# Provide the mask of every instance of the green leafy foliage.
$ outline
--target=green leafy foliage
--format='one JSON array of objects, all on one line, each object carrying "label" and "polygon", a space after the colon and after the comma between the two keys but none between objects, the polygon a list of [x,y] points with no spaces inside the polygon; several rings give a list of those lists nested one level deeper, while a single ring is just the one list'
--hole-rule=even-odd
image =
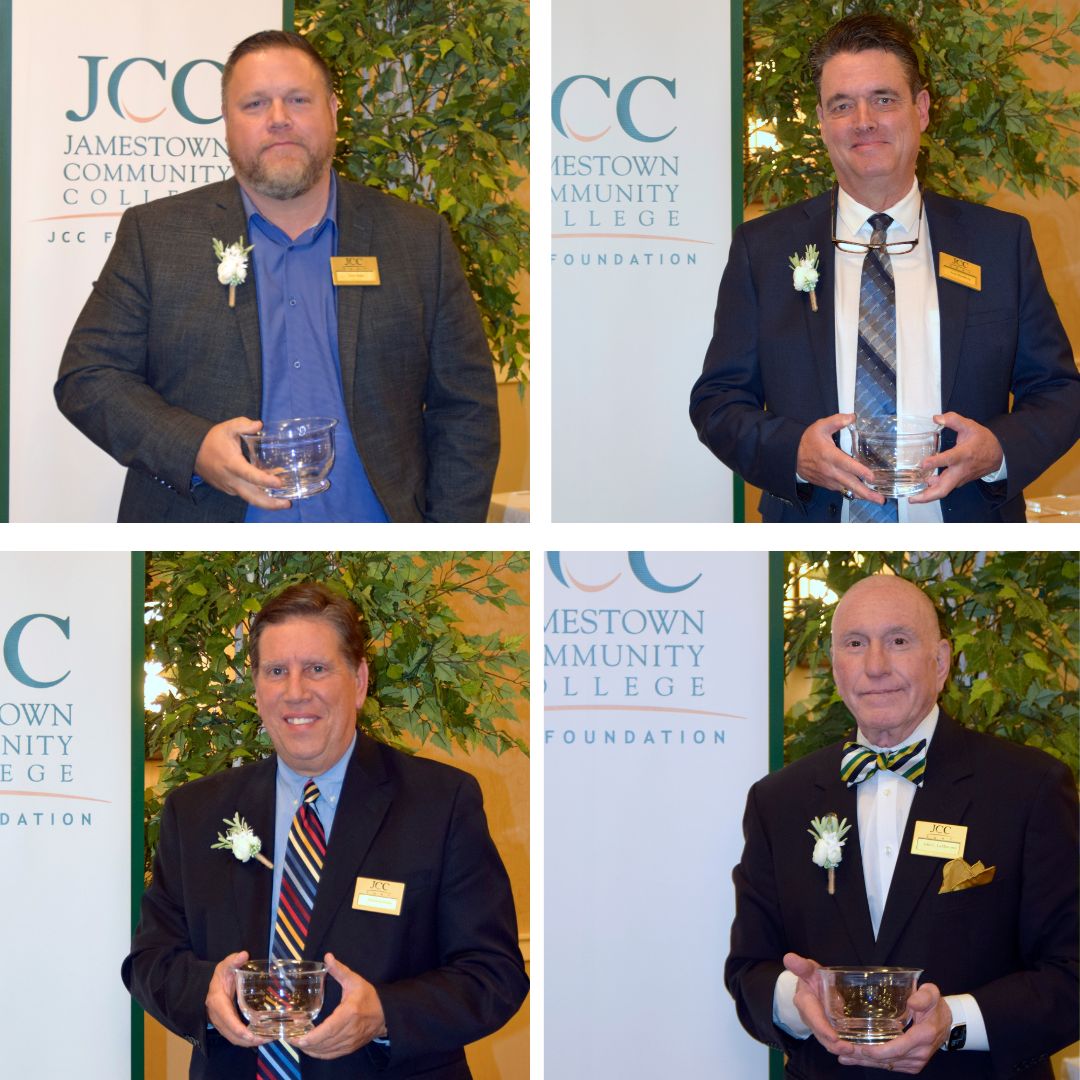
[{"label": "green leafy foliage", "polygon": [[761,201],[770,207],[792,203],[828,189],[835,181],[815,118],[816,94],[805,58],[809,45],[844,15],[870,10],[892,15],[916,29],[932,102],[930,127],[923,135],[918,174],[932,189],[981,202],[1002,187],[1018,193],[1053,190],[1063,197],[1080,191],[1075,168],[1079,149],[1080,94],[1036,89],[1018,62],[1020,58],[1066,69],[1079,63],[1080,14],[1069,21],[1058,10],[1046,11],[1019,0],[970,0],[934,5],[915,0],[839,5],[819,1],[795,5],[779,0],[746,0],[744,11],[744,99],[747,118],[775,133],[779,148],[752,150],[744,143],[746,202]]},{"label": "green leafy foliage", "polygon": [[375,738],[409,751],[429,741],[446,750],[484,747],[498,754],[513,748],[527,754],[527,743],[512,732],[520,726],[514,705],[528,698],[528,652],[523,638],[498,634],[464,635],[459,626],[462,602],[493,606],[501,611],[526,603],[506,581],[505,574],[527,572],[529,553],[290,552],[158,553],[147,556],[146,659],[161,664],[170,688],[146,714],[147,754],[164,759],[160,784],[146,791],[146,866],[157,843],[160,811],[167,792],[184,782],[267,756],[273,748],[261,727],[248,668],[246,642],[251,619],[266,598],[297,582],[317,580],[353,599],[365,615],[371,640],[369,655],[371,687],[360,717],[361,727]]},{"label": "green leafy foliage", "polygon": [[529,173],[529,47],[527,6],[517,0],[471,0],[467,3],[426,0],[339,0],[318,5],[296,4],[295,24],[333,69],[339,101],[339,144],[335,164],[342,174],[406,200],[428,205],[446,217],[460,251],[497,362],[508,377],[522,377],[528,354],[528,316],[519,309],[515,275],[528,268],[529,237],[528,212],[511,195]]},{"label": "green leafy foliage", "polygon": [[811,692],[785,715],[785,760],[790,761],[848,736],[854,727],[850,714],[835,692],[828,659],[832,612],[836,597],[865,575],[891,571],[918,584],[933,599],[953,648],[953,667],[940,699],[944,709],[968,727],[1041,748],[1080,773],[1080,703],[1077,674],[1080,609],[1080,565],[1074,552],[943,552],[924,553],[835,551],[787,553],[787,577],[790,593],[798,596],[798,581],[814,582],[835,594],[832,598],[789,599],[785,613],[785,675],[806,666],[811,676]]}]

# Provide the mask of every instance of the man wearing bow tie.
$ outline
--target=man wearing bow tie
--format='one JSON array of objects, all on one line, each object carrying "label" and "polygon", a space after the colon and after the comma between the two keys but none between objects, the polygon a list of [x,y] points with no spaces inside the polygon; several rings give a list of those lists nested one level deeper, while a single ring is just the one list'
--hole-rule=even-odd
[{"label": "man wearing bow tie", "polygon": [[[812,47],[809,58],[818,93],[817,118],[838,184],[832,191],[742,225],[734,235],[717,302],[713,336],[691,397],[690,414],[702,442],[734,471],[763,491],[760,508],[764,521],[1024,521],[1023,488],[1072,447],[1080,432],[1080,380],[1068,341],[1044,282],[1027,222],[1019,217],[935,194],[915,180],[920,140],[930,121],[930,98],[909,29],[889,17],[870,13],[848,16]],[[921,494],[887,500],[866,485],[872,471],[851,456],[847,426],[854,418],[896,414],[934,417],[944,425],[941,452],[926,459],[927,468],[939,470]],[[790,258],[802,259],[812,247],[817,253],[817,287],[810,294],[794,281]]]},{"label": "man wearing bow tie", "polygon": [[[724,979],[749,1034],[788,1053],[788,1075],[803,1078],[852,1077],[874,1069],[938,1077],[1014,1077],[1033,1080],[1052,1077],[1048,1056],[1080,1038],[1078,979],[1078,887],[1076,786],[1068,768],[1043,752],[965,729],[941,711],[936,701],[949,674],[951,651],[929,598],[905,579],[885,575],[865,578],[846,592],[833,613],[831,652],[836,689],[858,724],[855,738],[809,755],[755,784],[748,795],[743,859],[735,869],[736,909]],[[913,1024],[902,1036],[880,1045],[858,1045],[839,1038],[825,1017],[818,966],[904,966],[924,969],[919,988],[910,1001]],[[916,836],[934,823],[966,828],[963,858],[996,868],[990,882],[960,891],[942,891],[946,858],[922,853]],[[830,893],[827,872],[813,862],[809,823],[831,812],[850,823]]]}]

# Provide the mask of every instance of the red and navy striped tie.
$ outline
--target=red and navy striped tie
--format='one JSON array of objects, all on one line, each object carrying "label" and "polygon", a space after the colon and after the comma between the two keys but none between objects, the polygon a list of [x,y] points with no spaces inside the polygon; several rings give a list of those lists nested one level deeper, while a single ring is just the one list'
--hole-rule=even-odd
[{"label": "red and navy striped tie", "polygon": [[[271,955],[272,959],[302,959],[312,910],[326,850],[325,834],[315,805],[321,794],[314,781],[309,778],[304,787],[303,800],[293,819],[286,846]],[[259,1046],[257,1080],[297,1080],[301,1075],[298,1051],[282,1040]]]}]

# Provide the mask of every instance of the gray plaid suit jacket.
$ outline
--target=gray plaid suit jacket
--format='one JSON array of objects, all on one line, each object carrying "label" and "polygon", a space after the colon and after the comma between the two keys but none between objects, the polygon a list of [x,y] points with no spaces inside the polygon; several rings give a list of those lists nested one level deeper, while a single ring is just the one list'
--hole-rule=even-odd
[{"label": "gray plaid suit jacket", "polygon": [[[70,337],[54,391],[61,411],[92,440],[128,468],[119,514],[119,521],[241,521],[247,504],[204,484],[192,486],[195,456],[212,425],[236,416],[261,417],[261,346],[254,276],[236,290],[236,307],[228,306],[228,289],[217,281],[211,238],[229,243],[248,231],[238,183],[230,180],[133,208],[122,217],[111,253]],[[338,290],[339,354],[344,397],[352,434],[376,493],[392,521],[484,521],[499,453],[498,415],[492,362],[481,321],[446,223],[438,215],[372,189],[338,179],[338,255],[377,256],[382,284],[376,287],[344,287]]]}]

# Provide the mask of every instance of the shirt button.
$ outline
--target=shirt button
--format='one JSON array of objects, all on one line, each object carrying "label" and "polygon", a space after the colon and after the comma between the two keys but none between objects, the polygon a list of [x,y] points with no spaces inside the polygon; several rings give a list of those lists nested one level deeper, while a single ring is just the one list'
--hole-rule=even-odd
[{"label": "shirt button", "polygon": [[885,788],[883,791],[883,796],[886,797],[890,796],[892,792],[892,788]]},{"label": "shirt button", "polygon": [[298,360],[294,360],[293,365],[295,369],[299,369],[301,366],[301,362]]},{"label": "shirt button", "polygon": [[295,298],[290,298],[289,302],[291,307],[292,306],[296,306],[297,302]]},{"label": "shirt button", "polygon": [[891,857],[893,853],[893,849],[891,845],[887,845],[885,848],[885,854]]}]

